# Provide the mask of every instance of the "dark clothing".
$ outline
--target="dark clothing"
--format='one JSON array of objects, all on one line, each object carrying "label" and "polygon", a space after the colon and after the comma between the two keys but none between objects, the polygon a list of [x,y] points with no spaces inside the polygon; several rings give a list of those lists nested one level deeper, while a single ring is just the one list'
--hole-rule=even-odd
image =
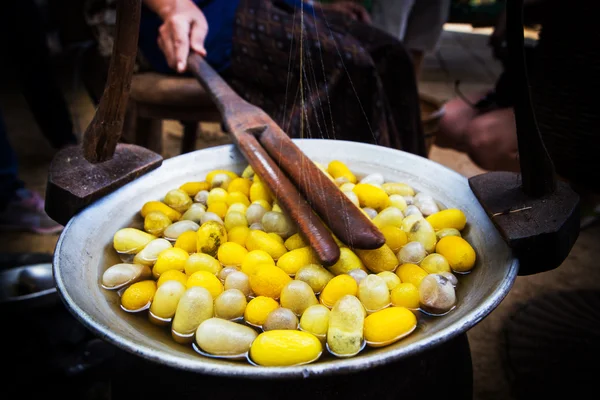
[{"label": "dark clothing", "polygon": [[[232,24],[232,44],[230,65],[212,62],[236,91],[249,102],[262,108],[292,137],[327,138],[371,143],[403,150],[425,156],[426,152],[420,117],[420,107],[416,81],[410,56],[399,41],[374,27],[346,18],[336,13],[325,13],[318,5],[313,9],[306,6],[302,14],[295,0],[240,0]],[[143,17],[140,46],[142,54],[157,69],[164,72],[166,63],[156,43],[160,21],[147,12]],[[226,29],[221,23],[216,31],[225,33]],[[208,41],[206,47],[210,63],[211,48]],[[215,16],[209,18],[209,35],[212,21]],[[228,21],[229,13],[221,16]],[[301,19],[305,25],[301,30]]]},{"label": "dark clothing", "polygon": [[[336,13],[325,13],[317,6],[314,14],[304,13],[304,29],[300,30],[301,16],[297,9],[276,1],[242,0],[238,9],[234,30],[231,73],[229,79],[232,86],[243,98],[264,109],[291,137],[326,138],[372,143],[425,155],[425,148],[420,118],[418,94],[414,72],[410,56],[400,42],[391,36],[369,25],[345,18]],[[304,99],[305,128],[301,131],[302,98]],[[300,58],[300,42],[301,32],[304,57]]]},{"label": "dark clothing", "polygon": [[4,209],[15,193],[18,189],[23,187],[23,183],[17,178],[18,168],[17,158],[8,140],[6,128],[0,111],[0,212]]},{"label": "dark clothing", "polygon": [[40,129],[46,138],[54,148],[60,148],[67,145],[76,143],[71,118],[67,104],[52,72],[50,56],[46,43],[46,37],[41,16],[33,0],[20,0],[16,1],[3,2],[2,19],[0,26],[0,46],[3,56],[3,63],[16,78],[23,94]]},{"label": "dark clothing", "polygon": [[[67,105],[53,75],[42,22],[37,8],[33,0],[4,1],[0,24],[0,50],[3,57],[2,62],[8,74],[16,79],[38,125],[46,138],[54,148],[60,148],[67,145],[76,143],[76,138],[73,133],[73,128]],[[0,210],[2,210],[18,189],[24,186],[17,178],[17,159],[8,140],[5,126],[0,113]]]},{"label": "dark clothing", "polygon": [[[600,169],[597,165],[597,155],[600,150],[600,135],[597,130],[600,123],[600,103],[597,94],[600,89],[600,82],[597,77],[600,72],[600,34],[595,26],[597,3],[591,0],[578,0],[573,7],[565,7],[558,0],[548,0],[539,5],[537,10],[528,10],[529,17],[542,25],[538,43],[533,47],[525,47],[525,54],[533,108],[540,133],[558,175],[579,187],[596,193],[600,192]],[[515,91],[505,71],[501,76],[492,92],[474,105],[482,113],[493,109],[513,107],[514,103],[513,95]]]},{"label": "dark clothing", "polygon": [[600,193],[600,169],[598,165],[598,156],[600,149],[600,101],[598,95],[600,88],[600,32],[597,27],[598,3],[592,0],[579,0],[569,7],[565,7],[563,2],[552,0],[546,3],[538,45],[536,49],[535,72],[530,75],[532,99],[538,124],[547,149],[555,165],[558,174],[576,185],[596,193]]}]

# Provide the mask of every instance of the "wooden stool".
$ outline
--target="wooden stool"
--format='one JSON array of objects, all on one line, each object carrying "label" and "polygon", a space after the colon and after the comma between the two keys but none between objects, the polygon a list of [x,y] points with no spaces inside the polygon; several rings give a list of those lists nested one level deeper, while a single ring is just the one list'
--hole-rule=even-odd
[{"label": "wooden stool", "polygon": [[184,127],[184,131],[181,146],[181,153],[186,153],[194,150],[196,141],[199,122],[221,122],[221,116],[209,96],[195,78],[164,75],[152,72],[145,72],[132,75],[131,91],[124,130],[124,136],[129,138],[133,143],[147,148],[160,154],[163,148],[162,125],[162,120],[176,120],[181,122]]},{"label": "wooden stool", "polygon": [[[147,148],[160,154],[163,148],[162,125],[162,120],[179,120],[184,127],[184,131],[181,146],[181,154],[186,153],[194,150],[198,132],[198,122],[221,122],[221,116],[209,96],[195,78],[178,76],[172,76],[151,72],[146,72],[133,75],[128,111],[125,122],[123,136],[130,142]],[[442,103],[430,96],[420,93],[420,101],[422,109],[422,117],[428,153],[435,140],[435,132],[443,111]]]}]

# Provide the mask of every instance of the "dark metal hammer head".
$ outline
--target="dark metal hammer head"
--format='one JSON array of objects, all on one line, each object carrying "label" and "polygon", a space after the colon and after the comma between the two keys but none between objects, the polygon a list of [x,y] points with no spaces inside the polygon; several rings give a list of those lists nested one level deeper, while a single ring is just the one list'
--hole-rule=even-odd
[{"label": "dark metal hammer head", "polygon": [[46,211],[51,218],[64,225],[73,216],[81,210],[100,198],[110,193],[142,175],[160,166],[163,160],[161,156],[145,148],[136,145],[118,144],[112,159],[99,163],[90,163],[83,155],[83,147],[75,146],[63,149],[54,158],[51,164],[49,172],[46,193]]},{"label": "dark metal hammer head", "polygon": [[579,234],[580,215],[579,196],[564,182],[557,182],[556,190],[546,195],[535,197],[527,195],[522,188],[521,175],[509,172],[490,172],[468,179],[471,189],[497,228],[520,262],[519,275],[527,275],[542,272],[557,268],[569,254]]}]

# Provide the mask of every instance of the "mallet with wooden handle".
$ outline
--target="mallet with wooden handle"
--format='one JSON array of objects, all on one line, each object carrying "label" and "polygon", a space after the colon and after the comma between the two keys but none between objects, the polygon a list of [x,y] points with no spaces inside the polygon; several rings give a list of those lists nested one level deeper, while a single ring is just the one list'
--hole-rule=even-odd
[{"label": "mallet with wooden handle", "polygon": [[141,0],[119,0],[117,4],[117,15],[115,41],[104,92],[94,117],[84,134],[82,146],[74,146],[61,150],[54,158],[50,167],[47,184],[45,209],[49,216],[61,224],[66,224],[71,217],[90,204],[140,176],[162,165],[162,156],[140,146],[118,143],[122,130],[130,89],[132,75],[136,58],[141,8]]}]

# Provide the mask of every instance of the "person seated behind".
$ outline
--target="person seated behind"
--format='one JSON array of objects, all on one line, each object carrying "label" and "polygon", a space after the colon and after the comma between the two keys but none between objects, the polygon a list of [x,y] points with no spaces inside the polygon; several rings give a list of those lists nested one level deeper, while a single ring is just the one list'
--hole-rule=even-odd
[{"label": "person seated behind", "polygon": [[519,171],[518,151],[513,104],[510,95],[506,72],[503,72],[494,89],[459,96],[447,102],[444,106],[445,112],[441,119],[435,141],[436,146],[443,148],[449,148],[468,154],[472,161],[480,167],[487,170]]},{"label": "person seated behind", "polygon": [[296,0],[242,0],[222,1],[180,0],[144,0],[139,43],[140,54],[154,71],[167,74],[185,73],[189,49],[204,56],[238,94],[267,113],[292,137],[341,139],[382,145],[425,155],[425,147],[420,120],[418,93],[410,57],[401,42],[369,24],[369,15],[363,7],[352,2],[337,2],[329,4]]},{"label": "person seated behind", "polygon": [[[582,198],[582,228],[600,221],[600,170],[597,166],[597,155],[600,148],[600,136],[597,129],[600,118],[597,99],[598,85],[598,60],[600,35],[594,25],[596,3],[591,0],[579,1],[576,7],[565,7],[558,0],[525,0],[524,19],[541,23],[541,32],[534,48],[526,48],[525,58],[529,77],[532,104],[540,133],[560,179],[567,181]],[[511,85],[507,75],[503,72],[494,89],[489,91],[460,96],[445,104],[446,113],[440,122],[439,131],[436,136],[436,145],[467,153],[474,162],[484,169],[495,170],[519,171],[518,146]],[[495,56],[502,61],[506,60],[505,36],[506,18],[501,17],[490,40]]]},{"label": "person seated behind", "polygon": [[[34,0],[20,0],[3,3],[2,11],[6,17],[0,25],[0,52],[4,55],[3,62],[10,70],[11,76],[15,78],[38,126],[53,148],[60,149],[77,143],[70,114],[65,99],[53,74],[41,17]],[[41,195],[27,187],[18,177],[18,166],[17,157],[9,141],[7,129],[0,111],[0,231],[28,231],[40,234],[48,234],[60,232],[64,227],[51,219],[44,211],[45,202]]]},{"label": "person seated behind", "polygon": [[[463,95],[460,91],[457,97],[449,101],[444,105],[445,113],[441,119],[435,142],[438,147],[449,148],[468,154],[472,161],[480,167],[487,170],[519,171],[518,151],[511,85],[506,71],[507,67],[508,55],[505,45],[506,17],[504,11],[500,16],[489,41],[494,57],[502,63],[503,71],[492,89]],[[535,47],[525,47],[526,57],[529,69],[535,54]]]}]

